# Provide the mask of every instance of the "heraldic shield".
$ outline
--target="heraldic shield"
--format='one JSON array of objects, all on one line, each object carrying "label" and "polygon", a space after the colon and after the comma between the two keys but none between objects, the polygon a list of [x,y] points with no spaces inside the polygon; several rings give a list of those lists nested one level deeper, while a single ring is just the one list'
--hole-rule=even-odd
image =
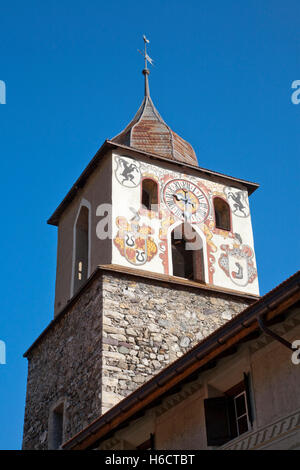
[{"label": "heraldic shield", "polygon": [[257,276],[257,272],[254,266],[252,258],[253,258],[253,251],[249,246],[245,245],[234,245],[232,248],[228,245],[221,245],[221,249],[226,253],[222,253],[219,259],[219,265],[230,279],[231,279],[233,283],[239,286],[245,286],[250,283],[252,283]]},{"label": "heraldic shield", "polygon": [[140,226],[136,221],[132,221],[128,222],[126,218],[122,217],[117,217],[116,222],[119,229],[117,235],[114,240],[114,243],[117,247],[121,255],[125,257],[128,262],[137,266],[142,265],[151,260],[157,252],[157,246],[150,234],[152,234],[153,230],[150,226],[144,225]]}]

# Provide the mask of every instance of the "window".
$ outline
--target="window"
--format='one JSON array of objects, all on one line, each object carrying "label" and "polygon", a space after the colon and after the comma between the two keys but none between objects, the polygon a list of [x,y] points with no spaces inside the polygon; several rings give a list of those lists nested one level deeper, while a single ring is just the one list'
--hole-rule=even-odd
[{"label": "window", "polygon": [[60,403],[50,414],[49,430],[49,449],[54,450],[59,449],[63,441],[64,418],[64,404]]},{"label": "window", "polygon": [[235,412],[235,426],[237,431],[237,435],[243,434],[243,433],[248,431],[249,427],[249,423],[247,405],[246,394],[245,390],[243,390],[235,396],[233,397]]},{"label": "window", "polygon": [[249,375],[244,373],[244,380],[230,389],[222,396],[210,398],[204,400],[205,418],[206,423],[207,443],[208,446],[219,446],[224,444],[234,438],[250,430],[252,423],[252,418],[249,383]]},{"label": "window", "polygon": [[198,233],[194,230],[190,224],[186,223],[178,226],[172,231],[171,236],[172,259],[173,269],[173,275],[176,276],[199,281],[204,283],[204,271],[203,248],[202,240]]},{"label": "window", "polygon": [[229,231],[231,230],[230,212],[230,208],[229,205],[222,199],[217,197],[213,199],[215,200],[214,201],[214,202],[215,224],[216,228]]},{"label": "window", "polygon": [[76,293],[88,278],[88,265],[89,243],[89,210],[86,206],[82,206],[79,213],[76,223],[75,230],[75,245],[74,268],[73,293]]},{"label": "window", "polygon": [[158,199],[158,186],[156,182],[154,180],[150,179],[144,179],[142,183],[142,205],[148,210],[152,210],[157,211]]}]

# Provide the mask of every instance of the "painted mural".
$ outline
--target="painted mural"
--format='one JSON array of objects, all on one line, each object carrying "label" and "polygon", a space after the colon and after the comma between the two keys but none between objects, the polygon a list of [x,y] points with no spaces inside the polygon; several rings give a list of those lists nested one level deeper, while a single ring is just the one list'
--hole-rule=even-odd
[{"label": "painted mural", "polygon": [[[120,255],[128,262],[136,266],[143,266],[147,269],[166,274],[172,274],[172,264],[170,264],[169,241],[171,230],[181,222],[187,222],[197,227],[197,231],[203,235],[206,272],[206,282],[210,284],[235,289],[252,291],[258,294],[258,284],[253,288],[248,288],[257,278],[249,207],[247,191],[231,186],[225,186],[211,179],[205,179],[166,169],[160,166],[137,160],[127,156],[117,155],[115,159],[115,177],[120,189],[115,189],[120,196],[124,209],[115,216],[116,229],[114,243]],[[157,181],[159,189],[159,207],[157,211],[151,211],[141,207],[141,196],[142,182],[146,177]],[[213,202],[215,197],[222,198],[231,208],[231,230],[224,230],[216,227]],[[125,200],[129,202],[126,206]]]},{"label": "painted mural", "polygon": [[246,191],[238,190],[235,188],[229,187],[225,187],[224,189],[224,193],[226,196],[228,202],[234,215],[238,217],[248,217],[250,213],[249,208],[248,200]]},{"label": "painted mural", "polygon": [[159,256],[162,262],[164,274],[169,274],[168,250],[168,233],[169,229],[175,222],[174,216],[165,208],[161,207],[161,226],[159,232],[159,248],[160,252]]},{"label": "painted mural", "polygon": [[254,266],[253,259],[254,253],[250,246],[235,243],[231,246],[227,245],[221,245],[221,250],[225,252],[221,254],[218,262],[220,267],[231,280],[235,284],[238,286],[245,286],[249,283],[253,282],[257,276],[257,272]]},{"label": "painted mural", "polygon": [[151,234],[153,233],[153,229],[149,226],[145,225],[140,225],[135,215],[133,220],[129,221],[124,217],[117,217],[116,223],[119,229],[117,235],[114,240],[114,244],[118,249],[120,253],[128,262],[137,266],[142,265],[150,261],[157,253],[157,246]]},{"label": "painted mural", "polygon": [[116,161],[117,165],[115,172],[116,178],[120,184],[126,187],[131,188],[137,187],[140,183],[141,178],[141,174],[139,166],[139,162],[137,162],[131,158],[127,157],[116,157]]}]

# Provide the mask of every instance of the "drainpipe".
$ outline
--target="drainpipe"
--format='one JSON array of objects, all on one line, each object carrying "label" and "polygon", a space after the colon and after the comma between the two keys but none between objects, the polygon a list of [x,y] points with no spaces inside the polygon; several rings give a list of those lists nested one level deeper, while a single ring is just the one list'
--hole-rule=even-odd
[{"label": "drainpipe", "polygon": [[291,350],[294,350],[291,343],[286,340],[280,336],[275,333],[266,326],[262,317],[263,316],[258,315],[257,317],[257,321],[260,328],[260,329],[268,335],[272,337],[279,342]]}]

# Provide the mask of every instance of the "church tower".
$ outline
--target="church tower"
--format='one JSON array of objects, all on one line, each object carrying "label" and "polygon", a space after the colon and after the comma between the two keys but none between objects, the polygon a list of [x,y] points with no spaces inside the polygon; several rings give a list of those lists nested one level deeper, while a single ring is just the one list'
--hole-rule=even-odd
[{"label": "church tower", "polygon": [[23,444],[24,449],[55,449],[201,340],[257,299],[259,295],[252,229],[248,198],[259,185],[199,167],[196,155],[191,145],[173,131],[160,116],[150,97],[148,59],[145,37],[144,99],[133,119],[122,132],[110,140],[106,140],[47,222],[58,227],[57,265],[54,318],[24,355],[28,360],[28,377]]}]

